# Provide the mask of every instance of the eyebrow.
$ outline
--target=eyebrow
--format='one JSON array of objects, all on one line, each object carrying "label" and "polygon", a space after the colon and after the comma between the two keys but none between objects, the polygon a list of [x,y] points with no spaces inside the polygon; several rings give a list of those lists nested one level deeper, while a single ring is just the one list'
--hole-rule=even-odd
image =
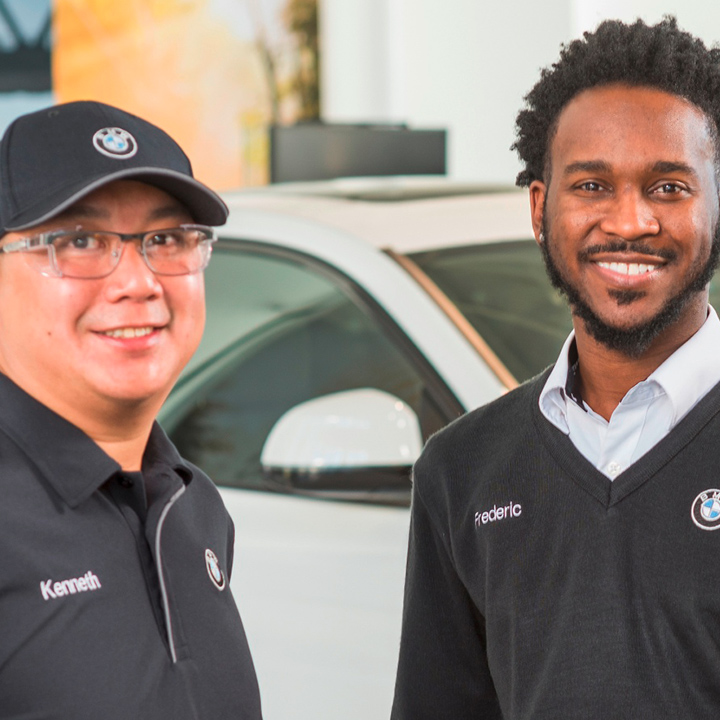
[{"label": "eyebrow", "polygon": [[655,164],[652,169],[658,173],[680,173],[693,176],[697,176],[696,171],[690,166],[684,163],[668,161],[660,161]]},{"label": "eyebrow", "polygon": [[[589,161],[580,161],[569,164],[564,168],[563,173],[565,176],[583,172],[596,173],[611,173],[612,167],[608,162],[597,160],[591,160]],[[689,165],[685,163],[673,161],[659,161],[650,167],[650,171],[654,173],[680,173],[692,176],[697,178],[697,172]]]},{"label": "eyebrow", "polygon": [[83,219],[101,219],[109,217],[109,213],[106,209],[89,205],[75,204],[55,216],[54,220]]},{"label": "eyebrow", "polygon": [[[111,215],[105,207],[86,204],[79,202],[57,215],[54,219],[62,221],[89,219],[108,219]],[[152,211],[147,219],[150,221],[176,217],[180,215],[190,214],[183,204],[173,202],[173,203],[158,207]]]},{"label": "eyebrow", "polygon": [[602,161],[594,160],[596,161],[580,161],[569,164],[563,170],[563,175],[570,175],[581,172],[600,173],[606,173],[611,171],[611,167],[609,163]]}]

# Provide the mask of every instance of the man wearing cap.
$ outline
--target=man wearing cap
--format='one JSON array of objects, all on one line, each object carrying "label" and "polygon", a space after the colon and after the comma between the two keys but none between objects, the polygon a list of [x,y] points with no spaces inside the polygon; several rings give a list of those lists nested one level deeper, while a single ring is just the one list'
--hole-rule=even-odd
[{"label": "man wearing cap", "polygon": [[220,197],[193,178],[190,163],[178,145],[160,129],[132,115],[96,102],[75,102],[20,117],[7,130],[0,144],[0,552],[0,718],[28,717],[63,720],[261,718],[259,694],[245,635],[229,586],[233,555],[233,525],[211,480],[181,458],[155,421],[156,414],[201,338],[204,321],[203,270],[209,261],[215,226],[224,222],[228,212]]}]

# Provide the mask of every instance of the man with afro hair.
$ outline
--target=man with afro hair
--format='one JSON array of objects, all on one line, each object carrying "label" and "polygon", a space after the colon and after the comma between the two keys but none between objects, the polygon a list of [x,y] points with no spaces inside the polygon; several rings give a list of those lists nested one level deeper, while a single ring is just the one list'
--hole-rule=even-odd
[{"label": "man with afro hair", "polygon": [[392,720],[703,719],[720,718],[720,594],[715,570],[720,552],[720,320],[708,301],[708,286],[720,258],[720,52],[680,29],[672,17],[654,25],[608,21],[563,48],[558,62],[544,71],[517,117],[516,149],[524,166],[516,182],[529,189],[532,225],[552,283],[568,299],[574,327],[553,367],[498,400],[457,420],[431,439],[415,467],[403,628]]}]

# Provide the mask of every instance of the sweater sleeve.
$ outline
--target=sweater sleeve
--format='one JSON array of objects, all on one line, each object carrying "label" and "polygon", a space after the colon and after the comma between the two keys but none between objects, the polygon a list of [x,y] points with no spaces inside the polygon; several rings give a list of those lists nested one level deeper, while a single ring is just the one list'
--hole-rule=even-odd
[{"label": "sweater sleeve", "polygon": [[485,648],[484,619],[476,607],[457,573],[448,550],[447,530],[435,524],[419,492],[417,470],[414,484],[400,653],[391,720],[501,720],[502,716],[488,666]]}]

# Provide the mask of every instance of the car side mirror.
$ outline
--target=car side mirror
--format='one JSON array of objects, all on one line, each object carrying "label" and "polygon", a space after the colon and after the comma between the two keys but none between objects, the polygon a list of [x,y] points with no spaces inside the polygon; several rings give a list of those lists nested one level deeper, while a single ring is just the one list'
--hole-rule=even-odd
[{"label": "car side mirror", "polygon": [[422,437],[418,419],[414,411],[404,402],[390,394],[373,388],[364,388],[339,392],[306,401],[288,410],[275,424],[265,442],[261,455],[261,464],[266,481],[277,489],[289,492],[341,499],[402,504],[409,503],[410,468],[422,449]]}]

